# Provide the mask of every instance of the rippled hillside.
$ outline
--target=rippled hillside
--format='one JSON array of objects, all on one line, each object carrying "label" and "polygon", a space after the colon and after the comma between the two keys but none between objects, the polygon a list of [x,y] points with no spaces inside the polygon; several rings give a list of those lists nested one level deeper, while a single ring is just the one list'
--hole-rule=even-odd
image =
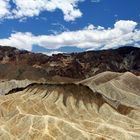
[{"label": "rippled hillside", "polygon": [[21,80],[23,81],[13,80],[9,81],[5,80],[1,81],[0,86],[1,90],[0,103],[0,139],[5,140],[74,140],[135,140],[140,140],[140,78],[129,72],[123,73],[105,72],[81,81],[73,83],[48,83],[40,81]]}]

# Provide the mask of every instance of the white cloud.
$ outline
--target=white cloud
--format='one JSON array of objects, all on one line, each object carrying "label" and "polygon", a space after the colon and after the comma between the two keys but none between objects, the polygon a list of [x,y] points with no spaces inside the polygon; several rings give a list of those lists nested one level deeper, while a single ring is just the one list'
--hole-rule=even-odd
[{"label": "white cloud", "polygon": [[54,54],[61,54],[65,52],[57,51],[53,51],[49,52],[40,52],[49,56],[52,56]]},{"label": "white cloud", "polygon": [[114,26],[115,28],[120,30],[126,33],[132,32],[135,28],[137,24],[136,22],[132,21],[125,21],[121,20],[117,22],[116,22]]},{"label": "white cloud", "polygon": [[22,18],[29,17],[38,16],[41,12],[46,11],[52,12],[58,9],[62,11],[64,15],[64,19],[67,21],[73,21],[77,18],[82,16],[82,14],[80,10],[78,8],[78,3],[85,0],[11,0],[15,6],[13,8],[10,4],[10,0],[0,0],[0,18]]},{"label": "white cloud", "polygon": [[10,9],[9,4],[9,0],[0,0],[0,18],[2,18],[7,15],[9,14],[9,7]]},{"label": "white cloud", "polygon": [[19,49],[23,49],[31,51],[32,50],[32,46],[34,43],[34,38],[32,34],[30,33],[21,33],[20,32],[16,33],[11,34],[11,36],[7,39],[0,39],[0,44],[5,45],[16,47]]},{"label": "white cloud", "polygon": [[133,21],[129,21],[121,20],[114,24],[114,28],[110,28],[106,29],[100,26],[96,27],[94,25],[90,25],[81,30],[75,31],[66,31],[62,33],[54,35],[42,35],[36,36],[30,33],[19,33],[21,32],[11,34],[10,38],[4,39],[0,39],[0,44],[5,45],[14,46],[20,49],[32,50],[32,45],[37,45],[42,47],[51,49],[55,49],[66,46],[75,46],[81,48],[90,49],[107,49],[125,45],[134,44],[138,44],[140,41],[140,30],[136,30],[137,23]]}]

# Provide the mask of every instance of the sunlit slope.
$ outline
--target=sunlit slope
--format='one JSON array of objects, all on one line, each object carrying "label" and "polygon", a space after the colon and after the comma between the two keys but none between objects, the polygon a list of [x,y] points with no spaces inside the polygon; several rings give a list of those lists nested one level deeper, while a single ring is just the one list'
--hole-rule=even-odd
[{"label": "sunlit slope", "polygon": [[98,92],[106,97],[119,103],[122,103],[129,106],[134,107],[140,107],[140,79],[136,76],[133,74],[128,72],[124,73],[118,73],[108,72],[104,72],[88,79],[82,81],[81,83],[88,86],[93,90]]},{"label": "sunlit slope", "polygon": [[[116,105],[116,101],[108,95],[106,96],[102,93],[95,92],[87,86],[76,84],[46,84],[32,83],[25,87],[19,88],[14,88],[7,93],[9,95],[0,95],[0,139],[5,140],[45,140],[101,140],[105,139],[110,140],[110,139],[123,140],[140,140],[140,112],[138,104],[131,102],[130,105],[123,102]],[[133,96],[139,97],[138,92],[137,94],[131,93],[135,95]],[[97,87],[93,90],[99,89]],[[101,86],[100,83],[98,86]],[[107,82],[103,82],[104,84]]]}]

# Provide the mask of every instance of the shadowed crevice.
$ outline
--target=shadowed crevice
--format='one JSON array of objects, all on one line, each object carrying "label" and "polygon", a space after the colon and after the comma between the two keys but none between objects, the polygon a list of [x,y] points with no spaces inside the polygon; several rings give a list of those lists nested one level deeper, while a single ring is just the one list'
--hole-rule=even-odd
[{"label": "shadowed crevice", "polygon": [[[23,88],[17,88],[13,89],[6,94],[6,95],[13,94],[20,91],[24,91],[25,89],[29,90],[30,89],[34,90],[33,89],[37,88],[37,90],[34,95],[37,95],[38,93],[37,91],[43,90],[47,90],[46,94],[41,98],[45,98],[50,92],[50,95],[53,91],[57,92],[58,95],[56,100],[55,101],[56,103],[62,93],[63,95],[63,103],[66,108],[67,106],[67,100],[71,95],[75,100],[76,98],[76,104],[75,104],[79,109],[79,101],[82,100],[86,108],[86,104],[88,103],[92,104],[93,103],[97,104],[99,110],[101,106],[105,103],[109,104],[110,106],[120,113],[126,115],[130,113],[133,108],[125,106],[120,103],[116,109],[114,106],[112,106],[113,102],[114,104],[117,102],[105,97],[101,94],[98,92],[94,92],[87,86],[80,84],[69,83],[65,84],[52,84],[44,83],[46,84],[40,83],[33,83]],[[107,101],[108,100],[112,103],[111,105],[108,101]],[[106,100],[106,98],[108,99]]]}]

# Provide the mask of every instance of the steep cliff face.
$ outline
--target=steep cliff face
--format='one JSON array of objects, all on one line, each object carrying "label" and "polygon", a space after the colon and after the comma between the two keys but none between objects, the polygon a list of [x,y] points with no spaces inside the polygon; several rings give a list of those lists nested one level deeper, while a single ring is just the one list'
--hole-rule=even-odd
[{"label": "steep cliff face", "polygon": [[[29,81],[15,81],[14,80],[13,87],[8,87],[10,89],[8,91],[4,90],[6,95],[0,95],[0,139],[5,140],[73,140],[140,140],[140,106],[139,102],[140,98],[140,89],[139,85],[140,79],[134,75],[130,73],[116,73],[106,72],[74,84],[56,84],[40,83]],[[6,88],[8,83],[13,81],[3,81],[0,84],[0,88],[5,86]],[[108,89],[111,91],[108,94]],[[125,95],[128,98],[124,98]],[[6,84],[1,84],[4,82]],[[113,85],[111,89],[111,84]]]},{"label": "steep cliff face", "polygon": [[59,54],[51,56],[49,56],[41,54],[37,54],[26,51],[20,50],[13,48],[4,46],[2,47],[1,45],[0,50],[0,78],[19,79],[24,79],[26,78],[34,80],[41,78],[45,78],[46,79],[50,77],[57,76],[72,78],[77,79],[83,79],[105,71],[109,71],[122,72],[129,71],[134,73],[138,75],[140,74],[140,50],[139,48],[129,47],[124,47],[117,49],[113,50],[93,51],[79,53],[65,54]]}]

